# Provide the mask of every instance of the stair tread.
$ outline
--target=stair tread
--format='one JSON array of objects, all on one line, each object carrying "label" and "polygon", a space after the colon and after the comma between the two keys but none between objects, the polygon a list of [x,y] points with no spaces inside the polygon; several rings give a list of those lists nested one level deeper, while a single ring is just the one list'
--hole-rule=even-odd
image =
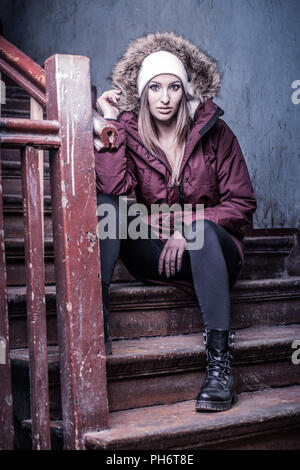
[{"label": "stair tread", "polygon": [[[175,366],[179,368],[188,362],[199,361],[199,356],[204,357],[204,347],[202,334],[196,334],[167,336],[143,337],[136,339],[113,340],[113,354],[107,357],[109,375],[113,374],[115,368],[119,371],[120,366],[127,366],[126,373],[130,372],[129,365],[135,370],[140,369],[146,374],[145,362],[158,369]],[[282,357],[292,354],[291,343],[300,336],[300,324],[293,325],[267,326],[249,327],[236,331],[235,357],[239,362],[260,361],[265,361],[274,359],[276,355]],[[29,355],[27,348],[11,349],[11,359],[28,361]],[[48,357],[49,365],[54,365],[58,360],[58,346],[48,346]],[[178,362],[180,358],[183,362]]]},{"label": "stair tread", "polygon": [[[300,285],[300,276],[287,276],[289,277],[275,278],[253,279],[240,280],[235,284],[234,290],[249,288],[264,287],[275,287],[279,285],[282,286],[287,286],[291,285],[296,286]],[[153,291],[158,292],[162,291],[164,294],[168,289],[170,292],[177,291],[183,295],[191,296],[180,289],[176,287],[167,285],[146,285],[139,281],[135,281],[133,282],[116,282],[111,284],[111,293],[116,293],[130,289],[132,293],[137,292],[137,293],[142,292]],[[7,286],[7,293],[9,297],[22,296],[26,294],[26,286]],[[55,294],[56,289],[54,285],[46,285],[45,288],[46,294]]]},{"label": "stair tread", "polygon": [[[195,334],[149,337],[143,337],[136,339],[128,339],[113,341],[113,354],[109,359],[111,362],[116,361],[123,357],[133,356],[140,357],[145,357],[170,354],[170,355],[179,354],[194,354],[204,351],[203,338],[202,333]],[[300,324],[288,325],[264,327],[266,326],[251,327],[236,331],[236,339],[235,350],[249,350],[249,347],[264,348],[270,347],[281,344],[285,344],[291,340],[291,336],[296,338],[296,336],[300,337]]]},{"label": "stair tread", "polygon": [[220,413],[196,413],[194,409],[194,400],[162,405],[156,405],[123,411],[111,412],[109,418],[109,429],[97,432],[88,432],[85,436],[85,443],[88,448],[108,449],[151,449],[190,448],[197,443],[203,445],[236,436],[241,437],[256,432],[262,432],[270,430],[283,425],[287,426],[300,425],[300,386],[295,385],[287,387],[270,389],[256,392],[247,392],[239,394],[239,400],[230,410]]}]

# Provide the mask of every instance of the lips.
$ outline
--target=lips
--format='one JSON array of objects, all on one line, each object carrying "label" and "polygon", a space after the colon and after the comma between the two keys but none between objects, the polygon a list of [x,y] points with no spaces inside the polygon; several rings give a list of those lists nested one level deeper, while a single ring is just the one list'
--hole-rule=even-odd
[{"label": "lips", "polygon": [[159,112],[165,114],[170,112],[172,108],[157,108]]}]

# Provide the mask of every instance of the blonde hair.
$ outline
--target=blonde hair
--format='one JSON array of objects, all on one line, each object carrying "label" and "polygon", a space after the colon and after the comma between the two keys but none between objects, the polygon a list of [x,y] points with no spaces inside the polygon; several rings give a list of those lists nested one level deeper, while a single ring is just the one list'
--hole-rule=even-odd
[{"label": "blonde hair", "polygon": [[149,82],[142,92],[140,103],[140,111],[138,117],[138,131],[146,148],[154,154],[158,151],[155,147],[160,147],[166,154],[172,169],[172,184],[174,183],[179,184],[178,178],[179,176],[179,172],[185,149],[186,140],[191,129],[192,124],[192,120],[188,112],[186,95],[184,89],[176,116],[176,126],[175,137],[177,142],[175,162],[171,161],[166,151],[162,147],[159,141],[158,129],[150,112],[148,97],[148,92]]}]

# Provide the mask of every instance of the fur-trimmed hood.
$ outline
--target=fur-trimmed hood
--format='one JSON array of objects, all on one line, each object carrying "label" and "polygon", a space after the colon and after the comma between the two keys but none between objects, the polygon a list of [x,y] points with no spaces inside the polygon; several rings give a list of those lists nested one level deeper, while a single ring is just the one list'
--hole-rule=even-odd
[{"label": "fur-trimmed hood", "polygon": [[140,65],[144,58],[151,53],[161,50],[166,50],[176,55],[183,63],[187,73],[188,79],[188,99],[191,111],[192,117],[198,105],[217,95],[219,91],[221,82],[221,75],[217,68],[216,61],[193,44],[181,36],[177,36],[171,32],[155,33],[150,33],[131,42],[125,53],[114,67],[110,77],[113,87],[118,88],[122,91],[118,105],[120,111],[133,111],[137,116],[140,108],[140,100],[137,88],[137,78]]}]

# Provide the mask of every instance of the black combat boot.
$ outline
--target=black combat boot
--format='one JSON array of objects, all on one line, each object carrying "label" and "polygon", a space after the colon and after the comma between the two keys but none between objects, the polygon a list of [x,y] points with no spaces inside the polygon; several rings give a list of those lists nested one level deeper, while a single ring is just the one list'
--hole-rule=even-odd
[{"label": "black combat boot", "polygon": [[234,385],[234,380],[231,371],[231,361],[233,357],[232,352],[233,348],[234,332],[226,330],[205,330],[203,334],[206,348],[207,365],[205,381],[196,398],[196,411],[222,411],[230,409],[233,404],[237,402],[237,396],[233,389]]},{"label": "black combat boot", "polygon": [[110,334],[110,330],[108,321],[109,313],[108,307],[109,295],[109,285],[108,285],[102,281],[102,293],[103,309],[104,331],[105,345],[106,351],[106,355],[111,355],[112,353],[112,342]]}]

